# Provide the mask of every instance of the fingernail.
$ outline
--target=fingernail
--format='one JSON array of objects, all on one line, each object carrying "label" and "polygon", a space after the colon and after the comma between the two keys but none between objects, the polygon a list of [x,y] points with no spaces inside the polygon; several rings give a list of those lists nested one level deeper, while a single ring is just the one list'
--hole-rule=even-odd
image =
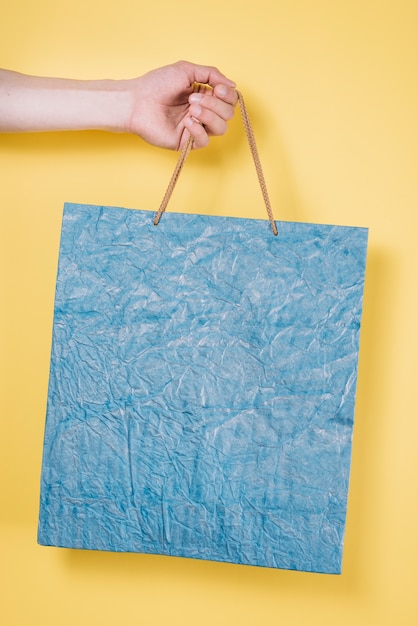
[{"label": "fingernail", "polygon": [[190,112],[192,115],[197,117],[201,115],[202,111],[202,110],[201,106],[197,105],[194,105],[190,108]]},{"label": "fingernail", "polygon": [[192,93],[189,97],[189,102],[192,103],[196,103],[200,102],[202,98],[202,94],[198,93]]},{"label": "fingernail", "polygon": [[218,92],[219,96],[226,96],[228,91],[227,87],[223,85],[219,85],[221,86],[218,86]]}]

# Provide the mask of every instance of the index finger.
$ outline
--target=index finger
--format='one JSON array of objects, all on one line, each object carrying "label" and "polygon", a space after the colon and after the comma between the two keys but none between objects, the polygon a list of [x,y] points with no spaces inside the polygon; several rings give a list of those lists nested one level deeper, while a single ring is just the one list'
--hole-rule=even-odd
[{"label": "index finger", "polygon": [[218,85],[221,84],[231,87],[235,87],[236,83],[227,77],[215,67],[195,64],[184,61],[180,61],[179,63],[183,68],[189,79],[191,85],[195,82],[204,84],[208,84],[214,88]]}]

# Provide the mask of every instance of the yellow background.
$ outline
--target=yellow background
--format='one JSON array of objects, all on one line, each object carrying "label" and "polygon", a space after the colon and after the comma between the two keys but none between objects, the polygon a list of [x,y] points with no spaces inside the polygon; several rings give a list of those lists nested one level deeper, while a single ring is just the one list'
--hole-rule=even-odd
[{"label": "yellow background", "polygon": [[[418,625],[417,550],[418,506],[417,320],[418,94],[418,1],[408,0],[213,0],[209,2],[156,0],[92,0],[3,0],[0,13],[0,66],[28,73],[79,78],[130,77],[181,58],[215,65],[238,82],[249,107],[276,217],[287,220],[367,226],[370,232],[350,494],[342,576],[319,575],[153,556],[85,552],[39,547],[36,542],[40,474],[55,282],[62,210],[65,200],[154,210],[159,205],[177,155],[147,146],[139,138],[95,132],[0,136],[1,372],[0,623],[5,626],[106,626],[309,625],[406,626]],[[226,137],[213,139],[209,148],[191,155],[169,209],[264,218],[262,202],[238,112]]]}]

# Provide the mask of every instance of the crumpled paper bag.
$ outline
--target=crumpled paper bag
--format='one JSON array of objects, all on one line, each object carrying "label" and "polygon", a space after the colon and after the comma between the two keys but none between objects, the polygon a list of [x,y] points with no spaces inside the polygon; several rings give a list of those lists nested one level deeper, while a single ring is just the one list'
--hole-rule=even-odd
[{"label": "crumpled paper bag", "polygon": [[278,222],[279,236],[273,237],[268,221],[167,213],[156,228],[150,212],[107,207],[67,204],[64,211],[55,303],[51,362],[41,486],[39,537],[40,544],[76,548],[161,554],[279,568],[331,573],[341,572],[349,476],[367,240],[366,228]]}]

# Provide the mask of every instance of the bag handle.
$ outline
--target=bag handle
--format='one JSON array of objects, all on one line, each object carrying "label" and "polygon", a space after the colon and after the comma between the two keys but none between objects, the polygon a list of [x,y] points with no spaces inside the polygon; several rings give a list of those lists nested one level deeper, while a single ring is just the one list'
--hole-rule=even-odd
[{"label": "bag handle", "polygon": [[[237,91],[241,114],[246,134],[249,144],[255,166],[265,205],[267,213],[274,236],[278,234],[265,181],[253,131],[246,106],[242,94]],[[181,152],[174,171],[158,211],[153,222],[157,226],[161,217],[167,206],[185,162],[193,144],[193,138],[191,135],[187,141]]]}]

